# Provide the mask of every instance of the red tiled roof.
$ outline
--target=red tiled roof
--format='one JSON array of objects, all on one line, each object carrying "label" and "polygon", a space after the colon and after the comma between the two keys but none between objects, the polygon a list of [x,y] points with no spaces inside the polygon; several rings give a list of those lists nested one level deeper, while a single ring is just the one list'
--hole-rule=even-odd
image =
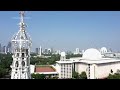
[{"label": "red tiled roof", "polygon": [[51,66],[36,66],[35,68],[35,72],[55,72],[56,70]]}]

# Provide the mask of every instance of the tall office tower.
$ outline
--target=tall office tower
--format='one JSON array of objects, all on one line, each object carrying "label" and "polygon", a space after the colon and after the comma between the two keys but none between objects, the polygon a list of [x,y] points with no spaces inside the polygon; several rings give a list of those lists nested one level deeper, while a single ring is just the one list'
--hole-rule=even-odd
[{"label": "tall office tower", "polygon": [[9,53],[13,52],[11,50],[11,42],[9,42],[7,46],[7,52]]},{"label": "tall office tower", "polygon": [[39,54],[39,48],[36,48],[35,51],[36,54]]},{"label": "tall office tower", "polygon": [[3,46],[2,51],[4,54],[7,54],[7,50],[6,46]]},{"label": "tall office tower", "polygon": [[40,57],[42,54],[42,47],[40,45],[39,52]]}]

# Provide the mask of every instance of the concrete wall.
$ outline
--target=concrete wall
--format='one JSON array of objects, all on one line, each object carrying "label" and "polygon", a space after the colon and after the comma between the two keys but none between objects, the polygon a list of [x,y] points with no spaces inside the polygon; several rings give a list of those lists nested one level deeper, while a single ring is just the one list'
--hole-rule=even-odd
[{"label": "concrete wall", "polygon": [[[79,73],[79,74],[84,71],[86,72],[87,76],[87,78],[94,79],[102,78],[100,79],[104,78],[108,77],[108,76],[111,72],[111,68],[113,72],[113,74],[117,72],[118,68],[120,71],[120,62],[116,62],[112,63],[100,64],[95,65],[97,64],[91,64],[89,69],[88,64],[81,63],[77,63],[74,65],[76,65],[75,69],[76,67],[75,71]],[[89,71],[90,68],[90,72]],[[90,77],[89,76],[90,73]]]},{"label": "concrete wall", "polygon": [[61,63],[63,64],[58,63],[56,64],[57,70],[57,71],[59,74],[59,78],[72,78],[72,63]]},{"label": "concrete wall", "polygon": [[88,71],[87,73],[88,69],[88,65],[84,63],[79,63],[77,64],[76,62],[76,73],[77,71],[80,75],[81,73],[81,72],[85,71],[87,75]]},{"label": "concrete wall", "polygon": [[96,68],[96,78],[102,78],[107,77],[111,72],[111,68],[114,74],[115,73],[116,73],[119,68],[120,70],[120,62],[116,62],[114,63],[101,64],[98,64]]},{"label": "concrete wall", "polygon": [[58,72],[59,76],[60,79],[61,77],[61,64],[57,63],[56,64],[56,71]]},{"label": "concrete wall", "polygon": [[35,65],[30,65],[30,72],[33,73],[34,73],[35,69]]}]

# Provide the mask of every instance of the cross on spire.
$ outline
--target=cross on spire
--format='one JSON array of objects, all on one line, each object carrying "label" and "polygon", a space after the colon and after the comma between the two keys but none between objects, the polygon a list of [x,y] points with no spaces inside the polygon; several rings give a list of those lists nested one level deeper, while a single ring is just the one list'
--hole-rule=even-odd
[{"label": "cross on spire", "polygon": [[21,19],[22,24],[24,19],[25,13],[25,11],[20,11],[20,14],[19,12]]}]

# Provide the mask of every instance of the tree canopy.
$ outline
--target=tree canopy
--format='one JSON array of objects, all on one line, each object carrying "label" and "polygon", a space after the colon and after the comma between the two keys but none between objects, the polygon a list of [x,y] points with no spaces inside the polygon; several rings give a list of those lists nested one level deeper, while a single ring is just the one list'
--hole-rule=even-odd
[{"label": "tree canopy", "polygon": [[73,72],[72,76],[74,80],[75,79],[87,79],[86,71],[85,73],[83,70],[83,73],[82,71],[80,75],[78,72]]},{"label": "tree canopy", "polygon": [[31,75],[33,79],[45,79],[45,75],[43,74],[33,74]]},{"label": "tree canopy", "polygon": [[33,64],[40,65],[48,65],[55,64],[57,60],[58,62],[60,59],[60,55],[52,55],[52,56],[47,58],[35,57],[31,57],[30,61],[31,63],[31,64],[35,65]]},{"label": "tree canopy", "polygon": [[11,70],[10,66],[12,63],[12,54],[0,54],[0,78],[6,77],[5,76],[5,75],[9,75],[10,70]]},{"label": "tree canopy", "polygon": [[114,73],[116,74],[108,74],[110,75],[106,78],[109,79],[120,79],[120,74],[118,73]]}]

